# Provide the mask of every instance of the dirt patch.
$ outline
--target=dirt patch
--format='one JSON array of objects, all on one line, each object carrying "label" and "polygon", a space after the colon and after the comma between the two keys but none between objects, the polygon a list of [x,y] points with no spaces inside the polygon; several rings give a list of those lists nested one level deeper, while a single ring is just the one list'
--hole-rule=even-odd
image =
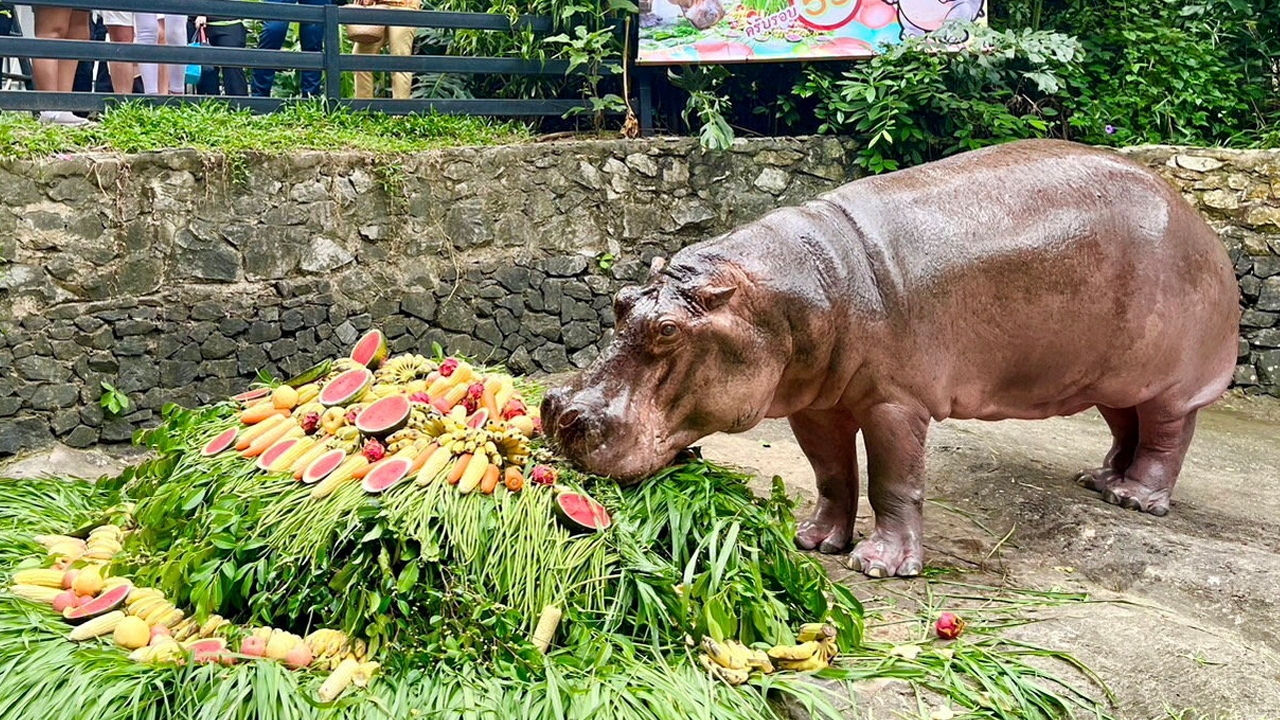
[{"label": "dirt patch", "polygon": [[[1276,624],[1280,590],[1280,402],[1234,397],[1201,414],[1199,428],[1174,495],[1171,515],[1160,519],[1107,505],[1072,481],[1078,470],[1098,465],[1111,440],[1097,413],[1033,422],[947,422],[934,426],[930,434],[928,501],[926,508],[926,562],[933,579],[869,580],[848,571],[833,556],[823,559],[833,574],[854,589],[877,617],[871,618],[872,636],[891,639],[906,626],[892,622],[909,616],[940,593],[957,592],[947,581],[986,586],[1087,594],[1092,601],[1031,608],[1025,613],[1039,621],[1007,630],[1008,635],[1046,647],[1069,650],[1100,675],[1116,696],[1115,714],[1123,719],[1192,718],[1275,720],[1280,714],[1280,624]],[[770,421],[745,434],[708,437],[701,445],[706,458],[750,468],[764,480],[779,474],[799,500],[798,515],[807,514],[814,500],[811,471],[784,421]],[[870,506],[862,499],[857,529],[870,531]],[[902,710],[915,711],[914,698]]]}]

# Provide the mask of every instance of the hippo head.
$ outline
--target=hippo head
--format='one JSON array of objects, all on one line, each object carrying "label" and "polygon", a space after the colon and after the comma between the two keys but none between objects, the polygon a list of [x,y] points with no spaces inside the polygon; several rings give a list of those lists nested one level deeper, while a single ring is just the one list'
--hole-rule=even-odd
[{"label": "hippo head", "polygon": [[752,305],[750,277],[729,261],[677,256],[669,268],[656,259],[646,285],[624,287],[615,298],[615,335],[611,344],[595,362],[565,386],[549,391],[542,404],[543,426],[553,442],[573,462],[586,472],[612,477],[624,484],[633,484],[670,463],[687,446],[712,432],[748,430],[764,418],[785,363],[785,351],[777,346],[778,334],[762,326]]}]

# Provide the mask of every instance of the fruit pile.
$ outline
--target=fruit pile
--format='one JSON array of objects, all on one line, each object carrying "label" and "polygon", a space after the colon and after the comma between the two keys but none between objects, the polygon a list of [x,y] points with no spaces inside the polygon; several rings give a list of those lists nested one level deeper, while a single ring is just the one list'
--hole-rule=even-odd
[{"label": "fruit pile", "polygon": [[[33,539],[45,547],[51,567],[22,569],[14,572],[9,592],[17,598],[49,606],[73,626],[67,637],[71,641],[82,642],[109,637],[137,663],[229,663],[256,659],[278,661],[295,670],[310,668],[332,672],[317,692],[321,702],[332,702],[351,684],[365,688],[381,666],[366,658],[366,643],[333,629],[317,629],[304,638],[281,630],[265,627],[243,631],[215,613],[200,623],[172,604],[159,589],[136,586],[128,578],[111,576],[107,567],[122,548],[126,531],[111,523],[92,528],[86,540],[66,535],[39,535]],[[227,638],[243,634],[238,653],[230,651]]]},{"label": "fruit pile", "polygon": [[765,650],[746,646],[734,640],[716,641],[709,637],[704,637],[701,644],[702,650],[698,657],[700,663],[708,672],[732,685],[744,684],[754,670],[769,675],[777,670],[804,672],[825,669],[839,652],[836,627],[822,623],[808,623],[801,626],[797,636],[798,643],[793,645],[775,645]]},{"label": "fruit pile", "polygon": [[312,498],[323,499],[345,484],[359,479],[366,493],[382,493],[411,476],[418,486],[447,481],[462,493],[492,493],[500,486],[515,493],[524,488],[527,470],[544,476],[551,468],[532,466],[535,452],[530,443],[541,431],[537,410],[527,407],[510,374],[481,372],[465,361],[448,357],[438,364],[421,355],[407,354],[389,358],[383,333],[373,329],[358,341],[349,358],[324,363],[275,388],[258,388],[233,397],[241,406],[240,427],[230,428],[207,443],[201,452],[207,457],[234,450],[243,457],[255,459],[258,468],[269,473],[291,473],[295,479],[312,486]]}]

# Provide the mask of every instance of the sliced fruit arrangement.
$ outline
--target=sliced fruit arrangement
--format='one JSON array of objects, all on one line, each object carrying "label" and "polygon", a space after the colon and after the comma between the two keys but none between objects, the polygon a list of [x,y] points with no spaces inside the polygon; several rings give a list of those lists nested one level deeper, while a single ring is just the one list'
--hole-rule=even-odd
[{"label": "sliced fruit arrangement", "polygon": [[[239,631],[227,620],[215,614],[200,622],[188,616],[155,588],[137,587],[126,578],[109,575],[107,565],[123,547],[124,531],[108,523],[90,530],[87,542],[60,535],[37,536],[36,541],[48,547],[75,547],[84,564],[74,568],[26,568],[13,573],[8,591],[17,598],[50,607],[73,626],[67,637],[75,643],[107,638],[129,653],[129,659],[143,663],[214,662],[224,664],[257,659],[278,661],[295,670],[311,669],[331,672],[318,692],[321,702],[331,702],[351,686],[366,687],[379,670],[379,663],[368,658],[366,643],[335,629],[317,629],[304,638],[277,628],[260,627],[244,633],[237,654],[231,650],[226,637]],[[58,561],[68,556],[50,553]]]},{"label": "sliced fruit arrangement", "polygon": [[[449,357],[438,363],[420,354],[389,355],[385,336],[375,328],[359,339],[349,357],[322,363],[276,388],[257,388],[231,398],[241,407],[239,426],[224,430],[201,448],[204,457],[236,451],[266,473],[287,473],[311,487],[312,498],[324,499],[344,485],[359,481],[366,492],[377,495],[401,484],[451,483],[462,493],[492,494],[500,487],[510,492],[522,491],[535,454],[530,442],[541,432],[539,414],[527,406],[510,374],[481,372],[465,360]],[[607,513],[592,518],[576,506],[565,513],[571,527],[597,529],[608,526]]]}]

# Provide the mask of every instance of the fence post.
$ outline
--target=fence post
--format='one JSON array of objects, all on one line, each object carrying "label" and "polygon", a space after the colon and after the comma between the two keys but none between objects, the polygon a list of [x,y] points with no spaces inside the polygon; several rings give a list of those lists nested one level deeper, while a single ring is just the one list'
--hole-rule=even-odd
[{"label": "fence post", "polygon": [[333,108],[341,98],[341,70],[340,66],[341,44],[338,19],[338,6],[333,4],[331,0],[330,4],[324,5],[324,40],[323,53],[324,75],[324,90],[327,104]]}]

